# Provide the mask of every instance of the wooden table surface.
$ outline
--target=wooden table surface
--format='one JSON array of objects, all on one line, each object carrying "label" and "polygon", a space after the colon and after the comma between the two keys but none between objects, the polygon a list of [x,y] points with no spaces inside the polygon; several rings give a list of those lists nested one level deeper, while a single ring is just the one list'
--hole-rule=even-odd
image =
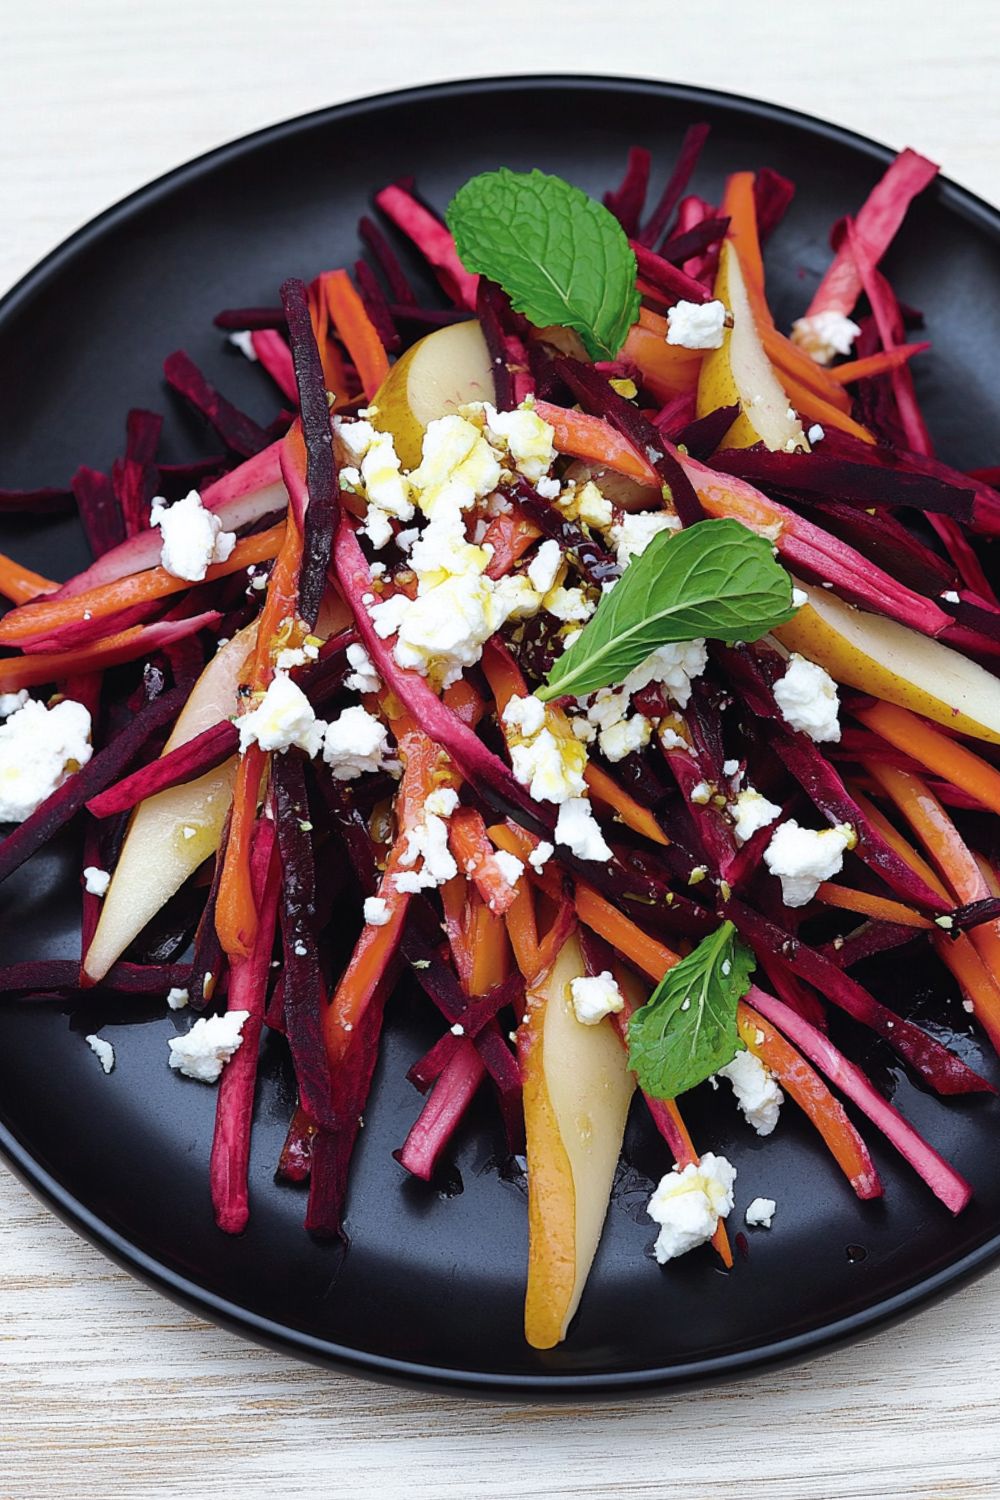
[{"label": "wooden table surface", "polygon": [[[1000,1496],[1000,1270],[903,1326],[799,1367],[698,1393],[574,1407],[513,1407],[395,1391],[301,1366],[206,1325],[133,1282],[56,1221],[0,1167],[0,1500],[194,1496],[196,1500],[330,1494],[344,1500],[627,1495],[711,1500],[760,1494],[780,1500],[945,1500]],[[1000,9],[984,1],[841,0],[825,7],[782,0],[758,3],[577,0],[510,0],[489,9],[453,0],[321,0],[176,0],[158,7],[127,0],[8,0],[0,8],[0,290],[91,215],[162,171],[244,131],[342,99],[445,77],[536,71],[632,73],[728,88],[810,110],[895,145],[912,144],[941,162],[951,177],[1000,202]]]}]

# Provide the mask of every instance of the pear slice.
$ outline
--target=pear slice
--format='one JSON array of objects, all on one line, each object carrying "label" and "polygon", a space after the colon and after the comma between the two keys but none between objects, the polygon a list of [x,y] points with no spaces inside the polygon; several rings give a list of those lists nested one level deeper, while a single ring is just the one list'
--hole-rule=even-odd
[{"label": "pear slice", "polygon": [[801,422],[793,409],[758,335],[739,259],[730,241],[722,245],[714,293],[732,313],[733,328],[719,349],[708,352],[702,364],[697,391],[697,412],[700,417],[724,406],[739,404],[741,411],[720,446],[747,447],[760,442],[773,451],[809,450]]},{"label": "pear slice", "polygon": [[[84,974],[96,984],[173,894],[217,848],[230,805],[236,762],[232,759],[195,780],[163,791],[143,801],[136,809],[103,904],[99,922],[84,962]],[[256,639],[256,620],[223,646],[198,678],[162,753],[186,743],[205,730],[235,714],[247,656]]]},{"label": "pear slice", "polygon": [[525,1309],[525,1334],[531,1346],[549,1349],[562,1340],[579,1303],[602,1232],[635,1080],[626,1067],[626,1054],[608,1019],[590,1027],[577,1021],[571,1001],[570,981],[586,972],[576,936],[566,942],[553,969],[528,996],[528,1020],[522,1029],[521,1052],[527,1146],[529,1215],[529,1262]]},{"label": "pear slice", "polygon": [[405,469],[417,468],[421,460],[423,434],[428,424],[468,403],[494,400],[495,393],[489,352],[479,323],[473,320],[446,326],[420,339],[393,366],[372,401],[377,411],[372,424],[379,430],[390,433]]},{"label": "pear slice", "polygon": [[823,666],[835,680],[912,711],[963,734],[1000,745],[1000,679],[938,640],[922,635],[893,620],[853,608],[828,591],[796,582],[809,598],[793,619],[772,632],[784,646]]}]

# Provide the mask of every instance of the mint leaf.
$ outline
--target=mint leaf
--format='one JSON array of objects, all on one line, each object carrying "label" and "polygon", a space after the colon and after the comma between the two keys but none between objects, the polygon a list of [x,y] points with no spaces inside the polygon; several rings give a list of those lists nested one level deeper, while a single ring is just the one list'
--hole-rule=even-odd
[{"label": "mint leaf", "polygon": [[742,1050],[737,1027],[737,1002],[747,993],[755,963],[753,953],[736,938],[734,925],[728,920],[664,976],[647,1003],[633,1014],[628,1028],[629,1062],[643,1091],[658,1099],[673,1099],[719,1071]]},{"label": "mint leaf", "polygon": [[516,173],[504,168],[474,177],[457,192],[445,215],[464,267],[499,284],[510,297],[513,307],[537,327],[556,325],[577,331],[591,359],[615,358],[639,312],[636,257],[620,224],[604,206],[562,179],[542,172]]},{"label": "mint leaf", "polygon": [[771,544],[732,518],[704,520],[678,533],[660,532],[641,555],[633,559],[612,591],[604,595],[597,610],[572,646],[558,658],[537,696],[544,701],[566,694],[580,697],[620,681],[661,645],[704,637],[728,642],[753,641],[793,616],[791,578],[775,560]]}]

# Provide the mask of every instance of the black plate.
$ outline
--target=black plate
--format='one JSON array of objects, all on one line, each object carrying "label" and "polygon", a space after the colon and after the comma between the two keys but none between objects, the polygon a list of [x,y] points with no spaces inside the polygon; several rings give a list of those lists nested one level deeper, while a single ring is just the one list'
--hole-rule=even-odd
[{"label": "black plate", "polygon": [[[315,1243],[301,1230],[302,1194],[271,1180],[292,1096],[278,1047],[266,1050],[252,1161],[252,1226],[241,1239],[228,1239],[213,1227],[206,1176],[215,1092],[168,1072],[166,1038],[189,1023],[147,1003],[94,1001],[74,1017],[50,1005],[0,1007],[0,1146],[16,1171],[68,1221],[129,1269],[203,1315],[301,1356],[391,1378],[543,1394],[691,1381],[812,1350],[909,1309],[989,1264],[1000,1248],[1000,1177],[995,1169],[1000,1106],[981,1099],[943,1105],[872,1057],[900,1107],[975,1185],[975,1202],[956,1222],[867,1129],[887,1189],[884,1204],[860,1205],[792,1106],[772,1139],[758,1141],[722,1094],[692,1101],[691,1122],[701,1149],[724,1150],[739,1166],[734,1229],[757,1193],[778,1199],[774,1230],[755,1231],[731,1275],[700,1251],[662,1271],[649,1256],[654,1229],[643,1210],[651,1183],[670,1163],[636,1116],[594,1271],[568,1341],[546,1355],[527,1349],[520,1328],[527,1240],[524,1189],[502,1170],[502,1141],[492,1109],[482,1102],[457,1139],[452,1182],[442,1192],[407,1180],[392,1158],[420,1104],[403,1073],[436,1029],[425,1011],[398,996],[354,1167],[349,1207],[350,1253]],[[769,105],[659,83],[552,77],[452,84],[353,103],[265,131],[204,157],[144,189],[76,235],[26,278],[0,305],[0,449],[6,486],[63,482],[80,461],[105,468],[120,448],[124,413],[131,404],[168,409],[168,458],[190,457],[200,436],[166,396],[158,373],[163,356],[181,345],[261,420],[273,411],[264,377],[225,348],[210,319],[221,305],[274,304],[279,280],[355,259],[355,224],[375,187],[411,171],[439,206],[470,173],[499,165],[547,168],[598,194],[620,174],[629,143],[649,145],[662,173],[689,121],[707,118],[714,128],[695,186],[716,202],[725,172],[768,164],[796,179],[797,199],[768,253],[769,285],[781,323],[800,312],[825,261],[831,220],[859,203],[890,157],[885,149],[844,131]],[[941,181],[915,206],[888,266],[902,297],[925,310],[936,351],[917,376],[925,409],[944,455],[969,466],[995,460],[1000,390],[984,377],[1000,344],[1000,217],[958,187]],[[76,852],[67,841],[42,853],[0,891],[3,958],[78,954]],[[61,577],[87,560],[76,525],[5,524],[0,545],[34,567]],[[891,1000],[920,1014],[922,976],[894,965],[884,979]],[[105,1078],[82,1036],[102,1023],[116,1044],[117,1068]],[[998,1079],[996,1063],[960,1031],[962,1053]]]}]

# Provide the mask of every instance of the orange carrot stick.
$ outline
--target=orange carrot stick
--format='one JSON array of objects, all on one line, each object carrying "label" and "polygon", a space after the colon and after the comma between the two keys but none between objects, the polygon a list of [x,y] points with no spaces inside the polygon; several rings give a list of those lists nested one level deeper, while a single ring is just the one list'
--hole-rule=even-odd
[{"label": "orange carrot stick", "polygon": [[362,301],[345,270],[335,270],[320,277],[330,317],[358,372],[366,397],[371,400],[389,372],[388,357],[376,330],[369,317]]},{"label": "orange carrot stick", "polygon": [[575,891],[576,913],[580,920],[608,942],[615,949],[653,979],[659,981],[667,971],[680,961],[679,956],[666,946],[647,934],[603,897],[583,882],[577,881]]},{"label": "orange carrot stick", "polygon": [[642,374],[642,382],[658,401],[665,402],[678,395],[693,391],[696,387],[703,358],[703,354],[675,345],[667,344],[664,338],[639,322],[630,329],[621,356],[636,366]]},{"label": "orange carrot stick", "polygon": [[859,709],[856,716],[888,742],[936,774],[972,796],[984,806],[995,812],[1000,812],[1000,772],[979,756],[908,710],[886,702],[879,702],[870,707]]},{"label": "orange carrot stick", "polygon": [[535,412],[554,429],[554,447],[559,453],[596,463],[649,485],[660,493],[661,481],[650,463],[626,440],[599,418],[539,400],[535,405]]},{"label": "orange carrot stick", "polygon": [[854,912],[882,921],[935,931],[935,924],[929,919],[901,902],[824,881],[819,887],[816,894],[818,899],[827,905]]},{"label": "orange carrot stick", "polygon": [[483,537],[483,546],[492,546],[493,554],[487,569],[487,576],[495,580],[504,576],[510,571],[514,564],[541,534],[540,530],[517,511],[513,510],[494,517],[490,522]]},{"label": "orange carrot stick", "polygon": [[105,671],[114,666],[133,661],[153,649],[149,643],[151,630],[155,632],[156,626],[135,625],[91,644],[68,651],[40,652],[0,660],[0,692],[10,692],[86,673]]},{"label": "orange carrot stick", "polygon": [[625,825],[661,845],[666,846],[671,842],[657,822],[653,814],[639,803],[606,772],[599,766],[589,762],[584,772],[584,779],[594,799],[600,801],[613,811]]},{"label": "orange carrot stick", "polygon": [[460,870],[471,880],[490,911],[498,916],[504,914],[516,899],[516,888],[508,882],[498,862],[482,816],[472,807],[459,807],[453,814],[448,823],[448,838],[451,851]]},{"label": "orange carrot stick", "polygon": [[855,800],[866,816],[903,860],[938,894],[947,900],[950,895],[944,884],[932,868],[917,852],[868,797],[861,792],[854,793]]},{"label": "orange carrot stick", "polygon": [[262,778],[268,764],[268,755],[254,743],[240,758],[235,779],[229,829],[216,907],[216,932],[224,952],[230,957],[247,957],[253,946],[257,928],[257,913],[250,870],[250,856]]},{"label": "orange carrot stick", "polygon": [[522,880],[517,887],[515,900],[506,911],[504,918],[507,933],[519,971],[529,983],[538,971],[539,938],[535,905],[535,895],[528,881]]},{"label": "orange carrot stick", "polygon": [[[43,637],[82,618],[99,618],[191,588],[191,581],[174,575],[162,567],[157,566],[70,597],[24,604],[0,620],[0,644],[8,645]],[[249,565],[274,558],[280,549],[285,535],[285,523],[281,522],[265,531],[239,540],[227,561],[209,567],[204,581],[209,583],[237,572]]]},{"label": "orange carrot stick", "polygon": [[470,922],[472,962],[469,984],[470,995],[483,995],[507,978],[509,966],[509,948],[504,924],[498,922],[473,889],[470,893]]},{"label": "orange carrot stick", "polygon": [[0,595],[17,604],[22,604],[39,596],[55,591],[60,585],[25,567],[6,555],[0,553]]},{"label": "orange carrot stick", "polygon": [[927,351],[931,346],[928,341],[914,344],[902,345],[832,367],[828,371],[830,378],[842,386],[864,378],[887,372],[900,367],[916,355]]},{"label": "orange carrot stick", "polygon": [[869,445],[876,441],[870,431],[838,408],[836,404],[818,395],[796,376],[782,367],[779,372],[781,381],[790,402],[801,415],[826,427],[838,429]]}]

